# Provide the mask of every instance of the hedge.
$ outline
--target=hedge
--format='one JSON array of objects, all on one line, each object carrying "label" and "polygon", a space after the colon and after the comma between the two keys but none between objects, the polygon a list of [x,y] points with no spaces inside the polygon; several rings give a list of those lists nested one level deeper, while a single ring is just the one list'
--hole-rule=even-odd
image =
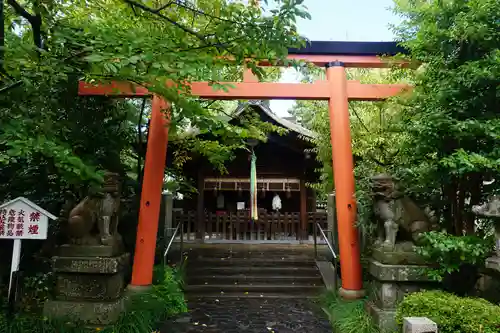
[{"label": "hedge", "polygon": [[444,333],[496,333],[500,332],[500,306],[495,305],[483,299],[464,297],[459,297],[452,294],[441,291],[427,291],[417,293],[409,294],[398,307],[396,319],[398,324],[402,325],[403,317],[427,317],[437,323],[439,332]]}]

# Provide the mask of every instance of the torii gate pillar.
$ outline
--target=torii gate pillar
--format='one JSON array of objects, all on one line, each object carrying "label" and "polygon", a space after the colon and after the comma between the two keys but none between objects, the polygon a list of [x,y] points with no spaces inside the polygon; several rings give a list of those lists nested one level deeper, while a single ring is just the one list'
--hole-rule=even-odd
[{"label": "torii gate pillar", "polygon": [[342,287],[340,292],[343,297],[357,299],[363,296],[359,245],[357,228],[355,224],[357,211],[356,205],[354,176],[349,115],[346,72],[343,62],[336,61],[326,64],[326,73],[330,88],[329,111],[332,152],[333,168],[338,226],[340,261],[342,276]]},{"label": "torii gate pillar", "polygon": [[152,283],[159,215],[160,213],[161,195],[163,187],[166,156],[168,141],[168,126],[165,111],[169,107],[165,100],[154,94],[152,101],[152,110],[147,147],[139,212],[139,218],[132,274],[131,288],[148,288]]}]

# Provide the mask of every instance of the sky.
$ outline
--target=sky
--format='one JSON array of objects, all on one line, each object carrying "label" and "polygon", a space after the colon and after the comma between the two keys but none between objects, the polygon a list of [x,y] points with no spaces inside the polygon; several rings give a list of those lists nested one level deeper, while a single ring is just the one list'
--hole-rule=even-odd
[{"label": "sky", "polygon": [[[299,33],[310,40],[333,41],[389,41],[393,40],[393,35],[388,24],[393,24],[398,23],[398,17],[393,14],[390,9],[393,4],[393,0],[305,0],[304,3],[313,19],[309,20],[299,20],[297,24]],[[294,101],[274,100],[271,103],[271,109],[280,116],[285,116],[289,115],[287,111],[294,103]],[[280,82],[298,82],[299,78],[294,70],[285,70]],[[269,5],[272,6],[273,1],[269,1]]]}]

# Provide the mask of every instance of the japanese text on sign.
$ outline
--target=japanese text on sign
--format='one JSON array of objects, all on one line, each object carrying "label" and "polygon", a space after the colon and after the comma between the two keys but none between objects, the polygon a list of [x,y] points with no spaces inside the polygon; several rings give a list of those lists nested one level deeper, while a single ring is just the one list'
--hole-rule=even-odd
[{"label": "japanese text on sign", "polygon": [[0,216],[0,236],[15,237],[24,237],[26,232],[29,235],[38,235],[39,231],[39,225],[36,224],[40,221],[41,214],[38,212],[31,212],[29,218],[30,219],[26,219],[26,212],[21,208],[18,212],[14,209],[2,209]]},{"label": "japanese text on sign", "polygon": [[0,207],[0,239],[46,239],[47,235],[48,222],[48,218],[55,219],[55,216],[43,210],[25,198],[19,198],[1,206]]}]

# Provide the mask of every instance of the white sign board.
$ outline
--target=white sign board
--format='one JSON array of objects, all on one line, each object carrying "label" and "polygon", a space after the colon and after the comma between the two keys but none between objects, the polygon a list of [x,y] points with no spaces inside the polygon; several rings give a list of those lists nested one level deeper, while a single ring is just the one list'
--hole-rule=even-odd
[{"label": "white sign board", "polygon": [[0,239],[14,239],[11,267],[11,273],[8,294],[10,299],[12,288],[12,279],[13,273],[19,270],[19,265],[21,254],[21,239],[34,240],[43,240],[47,238],[48,224],[49,219],[55,220],[56,217],[25,198],[19,197],[0,206]]},{"label": "white sign board", "polygon": [[20,197],[4,204],[0,206],[0,239],[37,239],[42,240],[47,238],[48,224],[48,219],[56,219],[56,217],[41,208],[27,199]]},{"label": "white sign board", "polygon": [[237,202],[237,210],[244,210],[245,208],[245,202]]}]

